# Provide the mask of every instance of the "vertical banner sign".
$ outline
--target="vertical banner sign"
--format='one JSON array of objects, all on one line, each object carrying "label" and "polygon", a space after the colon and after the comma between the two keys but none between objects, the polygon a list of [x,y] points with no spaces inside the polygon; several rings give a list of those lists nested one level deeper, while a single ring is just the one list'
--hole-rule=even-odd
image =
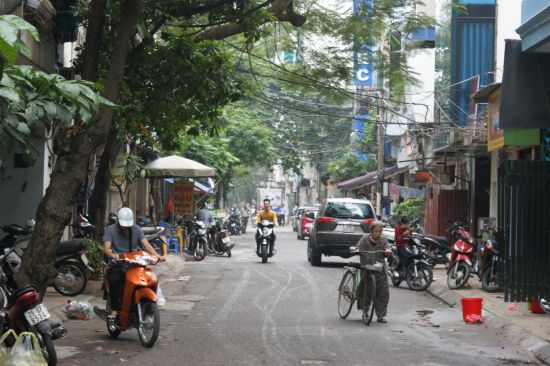
[{"label": "vertical banner sign", "polygon": [[[371,45],[363,45],[354,51],[354,86],[372,86],[372,63],[371,59],[372,49]],[[354,0],[353,7],[355,17],[360,14],[366,14],[373,7],[373,0]]]},{"label": "vertical banner sign", "polygon": [[192,217],[194,213],[194,201],[194,182],[174,182],[174,210],[175,214],[179,214],[185,217]]}]

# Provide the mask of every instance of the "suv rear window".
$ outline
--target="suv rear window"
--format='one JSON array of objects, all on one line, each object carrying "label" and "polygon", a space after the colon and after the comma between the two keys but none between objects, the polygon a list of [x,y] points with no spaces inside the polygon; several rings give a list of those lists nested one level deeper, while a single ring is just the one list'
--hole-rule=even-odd
[{"label": "suv rear window", "polygon": [[347,202],[343,203],[335,202],[328,202],[324,215],[324,216],[328,217],[344,219],[363,219],[374,218],[374,213],[371,206],[366,203],[353,203]]}]

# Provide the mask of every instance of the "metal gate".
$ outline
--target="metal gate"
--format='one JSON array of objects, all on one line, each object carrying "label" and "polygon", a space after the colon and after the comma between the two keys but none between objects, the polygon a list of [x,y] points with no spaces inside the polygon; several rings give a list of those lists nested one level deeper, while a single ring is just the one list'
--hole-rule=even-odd
[{"label": "metal gate", "polygon": [[504,267],[504,279],[505,301],[530,301],[542,297],[550,300],[550,162],[540,161],[521,161],[505,161],[499,169],[499,183],[498,221],[504,232],[504,245],[503,249]]}]

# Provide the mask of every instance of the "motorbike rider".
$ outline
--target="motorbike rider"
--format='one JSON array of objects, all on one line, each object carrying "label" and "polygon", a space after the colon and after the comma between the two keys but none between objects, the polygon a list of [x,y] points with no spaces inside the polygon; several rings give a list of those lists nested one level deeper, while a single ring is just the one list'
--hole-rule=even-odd
[{"label": "motorbike rider", "polygon": [[411,253],[407,250],[408,244],[408,239],[412,234],[413,229],[409,227],[410,221],[406,216],[402,216],[398,225],[395,226],[395,243],[397,248],[397,252],[400,260],[397,269],[398,272],[401,269],[406,267],[410,259]]},{"label": "motorbike rider", "polygon": [[205,201],[205,203],[203,203],[201,208],[197,213],[196,217],[197,221],[201,221],[205,223],[207,226],[213,219],[213,218],[209,210],[208,209],[208,205]]},{"label": "motorbike rider", "polygon": [[[154,249],[145,237],[141,228],[134,224],[134,216],[132,210],[127,207],[121,207],[117,213],[117,222],[106,227],[105,233],[103,239],[104,242],[103,249],[105,256],[115,260],[121,258],[121,254],[131,252],[137,250],[140,245],[153,257],[160,261],[166,260],[163,256],[158,256]],[[111,261],[107,273],[109,284],[109,293],[111,309],[111,315],[108,316],[108,321],[114,323],[121,307],[121,303],[125,282],[125,277],[127,269],[124,262],[115,261]]]},{"label": "motorbike rider", "polygon": [[[351,253],[360,253],[360,259],[361,265],[365,265],[373,260],[378,262],[385,263],[384,256],[390,256],[392,253],[387,239],[382,235],[383,227],[383,223],[379,221],[374,221],[371,225],[370,233],[365,234],[359,241],[355,247],[350,247]],[[373,304],[377,317],[377,321],[381,323],[386,323],[387,306],[389,301],[389,293],[388,278],[384,269],[382,272],[374,273],[376,284],[375,298]],[[366,271],[361,271],[361,282],[358,287],[359,291],[359,298],[363,297],[362,291],[363,287],[361,283],[367,280],[366,275]],[[358,302],[358,306],[362,306],[362,302]]]},{"label": "motorbike rider", "polygon": [[[263,209],[257,214],[256,221],[256,225],[263,220],[267,220],[272,222],[276,226],[278,225],[277,214],[271,209],[270,200],[266,198],[263,202]],[[272,239],[272,245],[270,249],[270,255],[272,255],[272,251],[275,244],[276,236],[273,230],[271,235]],[[260,250],[259,235],[257,232],[256,234],[257,254],[259,255]]]}]

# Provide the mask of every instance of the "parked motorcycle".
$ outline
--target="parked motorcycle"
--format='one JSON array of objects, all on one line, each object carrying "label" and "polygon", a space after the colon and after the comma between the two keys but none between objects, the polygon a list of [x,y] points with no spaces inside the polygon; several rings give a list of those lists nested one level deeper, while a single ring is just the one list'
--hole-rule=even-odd
[{"label": "parked motorcycle", "polygon": [[190,245],[189,249],[193,255],[194,259],[197,261],[201,261],[206,257],[208,249],[208,241],[207,239],[208,229],[205,223],[201,221],[193,220],[188,220],[187,222],[189,235],[190,239]]},{"label": "parked motorcycle", "polygon": [[460,221],[452,224],[449,230],[454,241],[451,252],[450,264],[447,273],[447,284],[450,289],[457,289],[463,287],[467,282],[470,276],[474,264],[475,242],[473,237]]},{"label": "parked motorcycle", "polygon": [[432,267],[438,264],[443,264],[447,265],[450,259],[451,249],[449,239],[443,236],[438,236],[425,233],[423,228],[419,225],[420,220],[415,218],[411,223],[415,236],[419,238],[421,243],[425,248],[425,252],[428,261]]},{"label": "parked motorcycle", "polygon": [[266,263],[269,257],[272,257],[275,253],[274,245],[273,240],[273,230],[274,226],[273,222],[267,220],[263,220],[257,224],[257,230],[256,238],[257,246],[257,255],[262,258],[262,263]]},{"label": "parked motorcycle", "polygon": [[231,249],[235,246],[231,242],[229,234],[227,230],[222,230],[222,225],[220,219],[214,219],[210,224],[208,228],[208,244],[210,251],[218,255],[222,255],[227,254],[228,258],[232,256]]},{"label": "parked motorcycle", "polygon": [[[66,336],[67,332],[66,328],[59,324],[53,324],[50,319],[50,315],[46,307],[43,305],[36,286],[31,285],[18,289],[11,288],[7,281],[9,277],[4,272],[0,272],[0,304],[1,308],[0,315],[2,322],[2,330],[5,331],[12,329],[18,334],[25,332],[31,332],[35,334],[39,340],[42,353],[49,366],[55,366],[57,363],[57,356],[55,348],[52,341]],[[7,254],[2,254],[0,257],[0,265],[2,268],[6,267]]]},{"label": "parked motorcycle", "polygon": [[[126,273],[121,309],[119,313],[119,321],[114,324],[108,323],[107,316],[111,313],[110,300],[107,300],[106,309],[101,309],[95,306],[94,311],[98,316],[107,322],[107,329],[111,337],[115,338],[119,336],[121,332],[133,328],[137,329],[140,342],[145,347],[152,347],[157,340],[160,328],[160,317],[156,294],[158,285],[157,278],[153,270],[146,266],[156,264],[157,260],[148,253],[141,251],[121,254],[121,261],[126,265],[128,269]],[[109,285],[107,276],[105,271],[104,280],[104,284],[108,293]]]},{"label": "parked motorcycle", "polygon": [[[57,274],[51,283],[55,290],[62,295],[67,296],[75,296],[81,293],[87,287],[88,275],[87,270],[92,271],[85,253],[89,242],[88,239],[77,238],[65,241],[61,241],[58,245],[56,251],[56,260],[54,265],[57,270]],[[8,286],[13,289],[17,288],[14,278],[20,267],[22,260],[22,256],[30,241],[31,235],[30,229],[21,228],[20,226],[11,224],[0,228],[8,234],[1,240],[0,249],[6,257],[4,263],[3,270],[7,277]]]},{"label": "parked motorcycle", "polygon": [[231,235],[240,235],[242,230],[242,223],[240,215],[235,209],[234,211],[230,211],[230,213],[226,223],[227,227],[226,227],[229,231]]},{"label": "parked motorcycle", "polygon": [[503,232],[499,229],[486,228],[492,232],[492,239],[486,240],[480,251],[479,260],[474,265],[476,272],[482,283],[482,288],[488,292],[496,292],[500,290],[500,267],[499,245],[502,241],[501,236]]},{"label": "parked motorcycle", "polygon": [[396,245],[391,245],[392,253],[388,260],[388,273],[394,286],[399,286],[403,280],[405,280],[409,288],[414,291],[422,291],[426,289],[431,285],[433,278],[432,266],[428,263],[425,247],[421,244],[419,236],[414,235],[408,238],[408,245],[406,248],[410,257],[410,259],[406,267],[404,266],[399,266],[400,260]]},{"label": "parked motorcycle", "polygon": [[85,238],[90,239],[94,237],[95,231],[95,226],[90,223],[87,217],[82,214],[78,214],[76,222],[71,225],[74,231],[72,236],[75,238]]}]

